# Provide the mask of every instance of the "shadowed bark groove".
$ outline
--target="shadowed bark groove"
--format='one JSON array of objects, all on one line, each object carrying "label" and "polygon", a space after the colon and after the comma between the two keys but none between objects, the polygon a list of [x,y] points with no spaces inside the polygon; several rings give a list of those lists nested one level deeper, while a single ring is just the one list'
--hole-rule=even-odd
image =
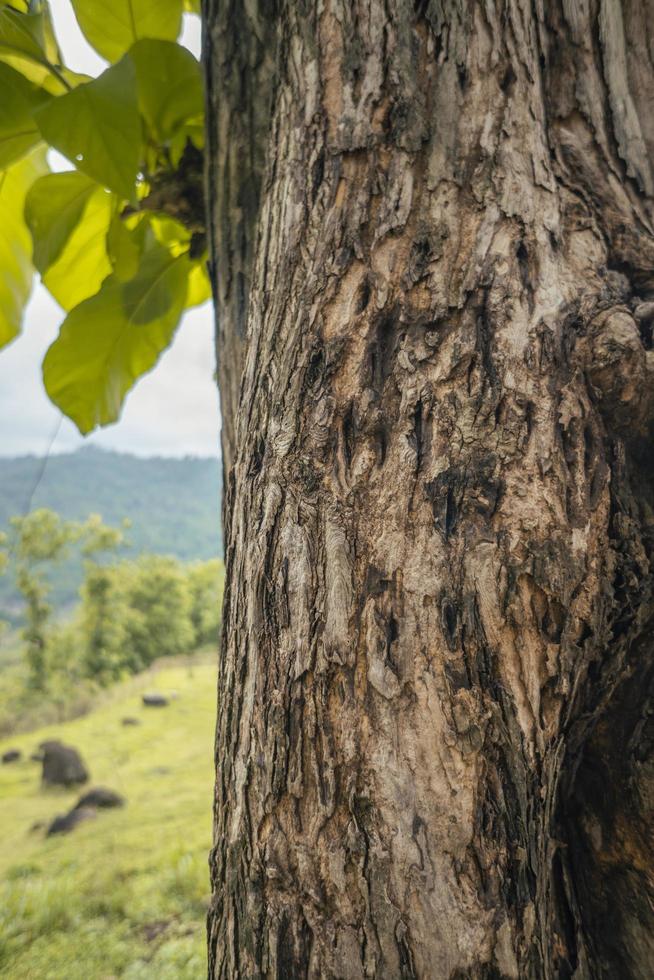
[{"label": "shadowed bark groove", "polygon": [[[226,405],[229,458],[226,547],[228,575],[220,669],[213,897],[208,923],[211,978],[573,978],[646,978],[654,960],[651,830],[654,781],[652,746],[654,465],[651,451],[654,408],[653,3],[607,0],[573,3],[335,0],[316,3],[280,2],[267,22],[269,88],[254,100],[274,95],[255,219],[245,221],[240,270],[248,278],[247,337],[230,363],[235,296],[218,284],[218,318],[225,335],[224,376],[233,368]],[[232,5],[216,0],[207,7],[214,106],[231,56],[223,31]],[[212,178],[216,263],[231,233],[220,169]],[[251,137],[235,123],[234,161]],[[242,5],[251,25],[263,4]]]}]

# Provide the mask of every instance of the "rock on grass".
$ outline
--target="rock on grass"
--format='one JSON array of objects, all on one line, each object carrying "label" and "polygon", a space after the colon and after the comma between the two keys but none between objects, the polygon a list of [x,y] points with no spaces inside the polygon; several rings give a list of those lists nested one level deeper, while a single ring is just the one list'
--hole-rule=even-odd
[{"label": "rock on grass", "polygon": [[95,807],[83,807],[73,809],[68,814],[56,816],[48,828],[46,835],[48,837],[58,834],[67,833],[71,831],[82,822],[96,817],[97,813]]},{"label": "rock on grass", "polygon": [[166,696],[159,693],[143,694],[142,697],[143,706],[150,707],[161,707],[169,705],[169,700]]},{"label": "rock on grass", "polygon": [[90,807],[103,808],[123,807],[125,804],[125,798],[113,790],[103,787],[96,787],[80,797],[74,808],[75,810]]},{"label": "rock on grass", "polygon": [[57,741],[47,741],[40,745],[43,755],[42,759],[43,765],[42,780],[45,785],[57,785],[70,786],[86,782],[89,778],[89,773],[78,751]]}]

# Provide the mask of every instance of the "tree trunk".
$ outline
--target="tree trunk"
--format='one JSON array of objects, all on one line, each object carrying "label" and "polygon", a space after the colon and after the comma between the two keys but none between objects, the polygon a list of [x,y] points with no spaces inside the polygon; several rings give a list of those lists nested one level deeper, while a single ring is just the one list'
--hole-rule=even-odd
[{"label": "tree trunk", "polygon": [[206,5],[210,166],[227,473],[226,592],[220,667],[212,905],[208,921],[211,978],[649,978],[654,960],[652,844],[654,761],[652,750],[654,463],[652,450],[654,281],[654,2],[636,0],[435,2],[214,0]]}]

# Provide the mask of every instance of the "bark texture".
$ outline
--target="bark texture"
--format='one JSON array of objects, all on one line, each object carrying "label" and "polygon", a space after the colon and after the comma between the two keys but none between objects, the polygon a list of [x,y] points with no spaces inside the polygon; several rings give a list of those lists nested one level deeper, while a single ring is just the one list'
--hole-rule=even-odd
[{"label": "bark texture", "polygon": [[[654,777],[652,746],[654,463],[652,454],[654,281],[654,5],[652,1],[364,0],[233,4],[212,0],[206,9],[216,167],[210,171],[227,449],[226,595],[219,686],[213,899],[208,922],[211,978],[648,978],[654,961],[654,897],[651,836]],[[238,176],[259,175],[252,209],[239,194]],[[237,8],[245,28],[237,38],[228,29]]]},{"label": "bark texture", "polygon": [[277,0],[205,0],[203,43],[207,99],[207,142],[205,158],[208,210],[208,232],[215,300],[218,365],[223,423],[222,442],[225,476],[231,471],[234,453],[234,422],[237,412],[245,344],[247,310],[261,188],[274,91],[277,26]]}]

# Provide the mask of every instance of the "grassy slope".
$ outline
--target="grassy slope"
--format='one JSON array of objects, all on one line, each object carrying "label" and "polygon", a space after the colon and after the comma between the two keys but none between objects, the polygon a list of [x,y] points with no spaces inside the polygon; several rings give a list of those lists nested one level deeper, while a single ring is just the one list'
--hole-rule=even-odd
[{"label": "grassy slope", "polygon": [[[13,980],[107,980],[114,977],[159,980],[194,980],[206,974],[204,920],[208,895],[207,857],[210,844],[213,727],[215,714],[215,667],[205,664],[161,668],[156,675],[142,675],[116,690],[116,698],[83,718],[2,741],[0,752],[15,746],[25,753],[22,762],[0,766],[0,976]],[[92,773],[89,786],[104,785],[123,793],[129,802],[123,810],[103,811],[68,835],[45,839],[42,831],[30,832],[31,825],[68,810],[80,793],[40,789],[40,764],[26,760],[39,742],[55,737],[79,748]],[[142,709],[139,690],[179,691],[179,698],[163,709]],[[131,728],[120,725],[124,715],[138,716],[143,724]]]}]

